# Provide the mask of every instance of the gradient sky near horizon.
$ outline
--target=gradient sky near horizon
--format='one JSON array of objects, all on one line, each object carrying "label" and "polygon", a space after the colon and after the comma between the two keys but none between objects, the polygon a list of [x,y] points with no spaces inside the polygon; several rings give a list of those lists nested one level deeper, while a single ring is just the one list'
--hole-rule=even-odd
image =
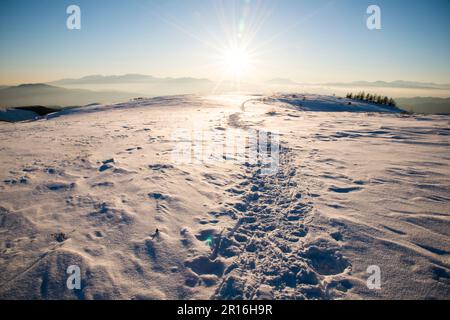
[{"label": "gradient sky near horizon", "polygon": [[[289,78],[296,81],[313,83],[322,82],[346,82],[360,80],[374,81],[379,80],[391,81],[398,80],[450,83],[450,0],[417,1],[395,0],[192,0],[1,0],[0,5],[0,84],[10,84],[51,81],[63,78],[72,78],[95,74],[115,74],[138,73],[164,77],[198,77],[218,80],[223,77],[223,69],[219,64],[225,51],[232,45],[245,46],[252,56],[249,71],[241,77],[250,81],[275,78]],[[81,7],[82,30],[67,30],[66,25],[66,7],[72,3]],[[366,26],[367,8],[372,3],[381,7],[382,30],[369,31]]]}]

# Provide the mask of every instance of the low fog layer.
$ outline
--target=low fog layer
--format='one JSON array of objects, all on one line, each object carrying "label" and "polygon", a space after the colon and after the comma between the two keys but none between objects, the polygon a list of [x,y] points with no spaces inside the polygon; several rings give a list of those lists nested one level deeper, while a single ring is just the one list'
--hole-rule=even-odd
[{"label": "low fog layer", "polygon": [[409,112],[422,113],[450,113],[450,85],[440,84],[398,81],[390,82],[364,82],[316,84],[298,83],[289,79],[277,78],[259,84],[244,82],[237,84],[227,81],[217,83],[209,79],[183,78],[159,78],[151,76],[135,74],[111,76],[94,75],[76,79],[64,79],[45,84],[27,84],[16,86],[0,86],[0,108],[6,108],[41,105],[42,106],[61,107],[82,106],[95,103],[115,103],[127,101],[134,98],[187,94],[217,94],[229,92],[255,92],[269,94],[280,92],[297,92],[343,96],[350,92],[362,92],[393,97],[401,108]]}]

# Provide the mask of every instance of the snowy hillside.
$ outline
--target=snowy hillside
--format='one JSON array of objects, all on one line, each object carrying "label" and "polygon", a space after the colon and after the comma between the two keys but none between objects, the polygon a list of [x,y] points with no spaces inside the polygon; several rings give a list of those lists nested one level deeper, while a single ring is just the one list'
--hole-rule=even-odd
[{"label": "snowy hillside", "polygon": [[[450,298],[450,190],[449,117],[403,115],[397,110],[328,96],[296,95],[253,96],[236,94],[215,96],[176,96],[67,110],[33,121],[18,123],[0,123],[0,298],[57,299],[307,299]],[[66,285],[67,267],[77,265],[81,268],[82,290],[69,290]],[[381,269],[381,290],[369,290],[367,268],[374,265]],[[261,137],[266,136],[269,149],[278,151],[266,158],[263,151],[252,143],[255,135]],[[251,149],[259,162],[247,157]]]}]

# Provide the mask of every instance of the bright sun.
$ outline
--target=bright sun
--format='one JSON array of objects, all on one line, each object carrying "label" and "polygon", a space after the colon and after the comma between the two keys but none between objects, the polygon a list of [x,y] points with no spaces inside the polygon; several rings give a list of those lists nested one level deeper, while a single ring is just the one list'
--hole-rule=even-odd
[{"label": "bright sun", "polygon": [[242,48],[231,48],[224,51],[224,61],[226,68],[227,72],[239,77],[243,75],[247,71],[249,67],[250,61],[248,53]]}]

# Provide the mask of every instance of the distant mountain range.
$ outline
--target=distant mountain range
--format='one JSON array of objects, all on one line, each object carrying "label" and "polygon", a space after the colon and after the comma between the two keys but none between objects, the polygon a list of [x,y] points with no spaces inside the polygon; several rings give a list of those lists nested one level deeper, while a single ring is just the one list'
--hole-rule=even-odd
[{"label": "distant mountain range", "polygon": [[[73,78],[63,79],[51,82],[47,84],[58,86],[71,86],[78,85],[101,84],[167,84],[213,84],[214,82],[208,79],[202,78],[183,77],[179,78],[160,78],[149,75],[137,74],[127,74],[123,75],[111,75],[107,76],[101,75],[92,75],[79,78]],[[266,81],[266,84],[279,85],[298,85],[298,83],[288,78],[276,78]]]},{"label": "distant mountain range", "polygon": [[180,84],[191,83],[197,84],[204,83],[211,84],[212,82],[207,79],[200,79],[188,77],[178,78],[159,78],[147,75],[137,74],[127,74],[123,75],[112,75],[108,76],[100,75],[92,75],[80,78],[70,79],[63,79],[47,83],[53,85],[57,85],[61,86],[68,85],[75,85],[80,84],[84,85],[91,84],[129,84],[133,83],[166,84]]},{"label": "distant mountain range", "polygon": [[8,87],[0,89],[0,107],[17,107],[37,105],[48,106],[81,106],[97,102],[118,102],[131,99],[136,96],[135,94],[123,92],[111,91],[94,91],[79,89],[70,89],[62,88],[45,84],[23,84],[23,85]]},{"label": "distant mountain range", "polygon": [[57,80],[46,84],[72,89],[83,89],[99,91],[114,91],[129,92],[137,95],[149,97],[156,96],[183,94],[206,93],[211,92],[215,86],[214,82],[207,79],[202,79],[189,77],[173,78],[160,78],[148,75],[138,74],[127,74],[123,75],[92,75],[80,78],[67,79]]},{"label": "distant mountain range", "polygon": [[[125,74],[123,75],[91,75],[79,78],[72,78],[62,79],[46,83],[49,85],[58,86],[93,85],[102,84],[100,85],[117,84],[140,84],[163,85],[213,85],[214,81],[204,78],[183,77],[177,78],[168,77],[164,78],[141,74]],[[440,84],[429,82],[419,82],[398,80],[393,82],[379,81],[370,82],[368,81],[355,81],[347,83],[339,82],[335,82],[311,84],[314,85],[348,87],[371,87],[394,88],[438,89],[450,89],[450,84]],[[265,84],[272,85],[308,85],[308,83],[299,83],[288,78],[274,78],[265,82]],[[0,85],[0,90],[8,86]]]}]

